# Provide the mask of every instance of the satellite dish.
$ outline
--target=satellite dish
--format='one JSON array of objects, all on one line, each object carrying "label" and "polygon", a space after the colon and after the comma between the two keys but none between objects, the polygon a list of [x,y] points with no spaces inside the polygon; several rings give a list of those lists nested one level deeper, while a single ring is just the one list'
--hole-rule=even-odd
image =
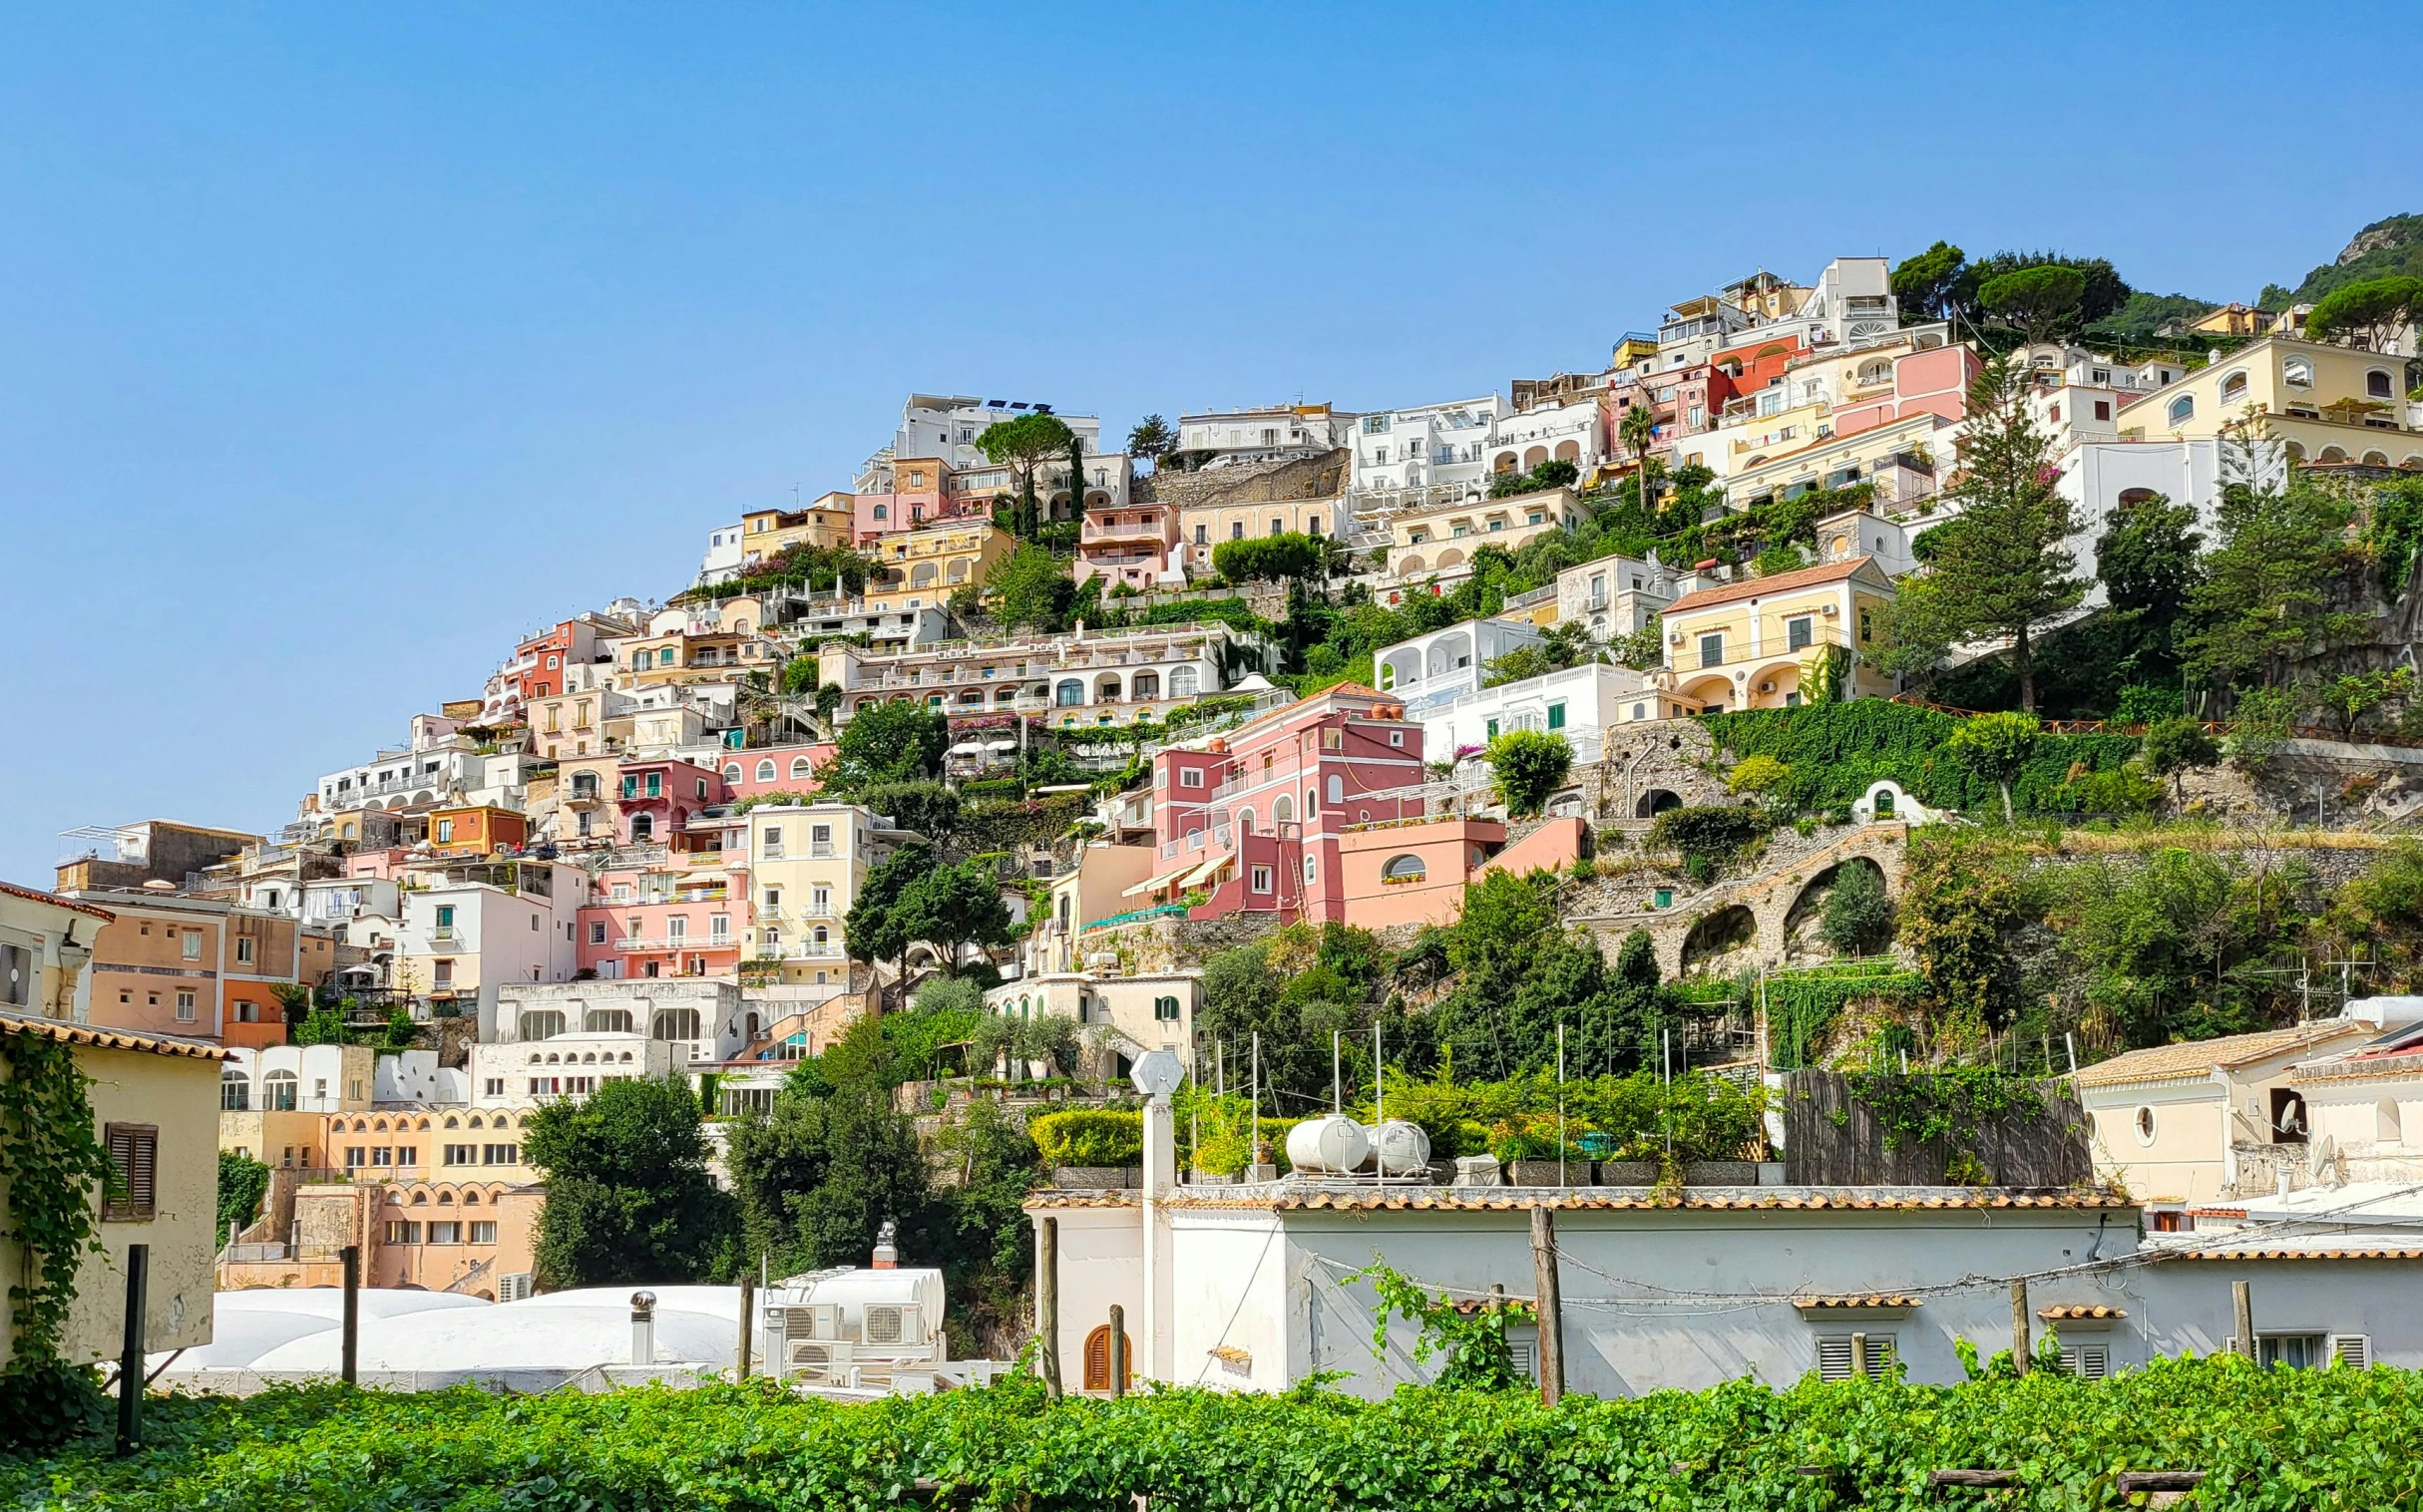
[{"label": "satellite dish", "polygon": [[2335,1184],[2336,1166],[2335,1162],[2336,1150],[2335,1138],[2326,1132],[2317,1138],[2310,1147],[2309,1174],[2315,1184]]}]

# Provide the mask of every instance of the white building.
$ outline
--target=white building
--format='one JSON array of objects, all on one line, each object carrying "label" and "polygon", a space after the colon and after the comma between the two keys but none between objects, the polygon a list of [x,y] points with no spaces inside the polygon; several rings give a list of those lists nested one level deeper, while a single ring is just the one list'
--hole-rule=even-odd
[{"label": "white building", "polygon": [[1351,494],[1411,502],[1436,494],[1439,499],[1485,489],[1495,425],[1506,405],[1493,393],[1470,399],[1363,414],[1352,426]]},{"label": "white building", "polygon": [[[425,886],[406,888],[395,936],[395,983],[434,998],[477,999],[485,1028],[501,983],[570,981],[578,965],[577,914],[587,901],[588,874],[571,864],[525,860],[507,864],[466,863],[435,870]],[[508,884],[475,879],[483,874],[512,878]]]},{"label": "white building", "polygon": [[1597,559],[1560,571],[1556,583],[1559,623],[1586,623],[1594,639],[1602,641],[1640,631],[1677,595],[1670,572],[1658,562],[1615,556]]},{"label": "white building", "polygon": [[[746,1047],[755,1027],[738,983],[720,978],[666,976],[662,977],[508,985],[499,987],[493,1041],[500,1046],[587,1036],[633,1035],[667,1047],[664,1065],[672,1069],[735,1057]],[[560,1052],[565,1047],[550,1043],[544,1048]],[[482,1095],[511,1096],[510,1090]]]},{"label": "white building", "polygon": [[1151,1049],[1170,1048],[1184,1060],[1192,1057],[1195,1041],[1195,1020],[1203,1005],[1201,973],[1195,970],[1121,972],[1109,969],[1047,972],[1009,981],[986,992],[986,1005],[991,1012],[1027,1019],[1048,1016],[1066,1017],[1094,1031],[1088,1037],[1104,1058],[1097,1068],[1105,1078],[1125,1078],[1135,1060]]},{"label": "white building", "polygon": [[318,782],[319,811],[334,812],[370,807],[386,809],[420,808],[456,802],[485,775],[485,767],[469,739],[454,734],[454,722],[432,714],[415,717],[412,739],[405,748],[380,750],[370,762],[324,774]]},{"label": "white building", "polygon": [[471,1105],[476,1108],[519,1107],[569,1097],[580,1098],[596,1091],[604,1081],[641,1077],[663,1079],[677,1070],[673,1043],[633,1031],[591,1032],[571,1031],[544,1038],[474,1044],[470,1063]]},{"label": "white building", "polygon": [[1562,734],[1574,748],[1579,761],[1597,760],[1604,730],[1621,722],[1672,717],[1679,707],[1645,673],[1605,663],[1588,664],[1472,691],[1412,711],[1423,729],[1423,751],[1436,761],[1468,748],[1485,746],[1501,734],[1526,729]]},{"label": "white building", "polygon": [[[912,394],[904,404],[901,420],[891,444],[869,457],[858,473],[853,489],[859,494],[894,494],[893,462],[902,458],[938,459],[955,474],[982,472],[993,466],[977,441],[992,425],[1037,412],[1054,414],[1077,437],[1089,462],[1101,453],[1098,417],[1061,413],[1047,404],[936,394]],[[1103,487],[1118,484],[1123,499],[1125,467],[1121,465],[1106,472]],[[1007,490],[1006,476],[999,485]]]},{"label": "white building", "polygon": [[1466,621],[1413,637],[1378,652],[1374,663],[1379,690],[1400,696],[1409,716],[1421,721],[1425,710],[1445,705],[1461,695],[1479,691],[1488,662],[1522,646],[1539,644],[1545,637],[1536,626],[1518,620],[1497,618]]},{"label": "white building", "polygon": [[1193,470],[1321,455],[1348,444],[1355,416],[1336,412],[1327,404],[1315,405],[1273,406],[1182,415],[1179,424],[1179,441],[1171,456]]},{"label": "white building", "polygon": [[737,576],[744,564],[741,523],[711,529],[709,544],[704,553],[697,582],[702,585],[712,585]]},{"label": "white building", "polygon": [[953,642],[881,655],[846,644],[828,644],[822,651],[822,677],[843,689],[842,723],[862,709],[896,698],[909,698],[957,714],[1011,711],[1047,715],[1056,726],[1123,724],[1145,716],[1164,719],[1170,711],[1226,689],[1248,672],[1268,670],[1276,658],[1267,642],[1217,621],[1132,630],[1075,632],[1050,636],[1024,635]]}]

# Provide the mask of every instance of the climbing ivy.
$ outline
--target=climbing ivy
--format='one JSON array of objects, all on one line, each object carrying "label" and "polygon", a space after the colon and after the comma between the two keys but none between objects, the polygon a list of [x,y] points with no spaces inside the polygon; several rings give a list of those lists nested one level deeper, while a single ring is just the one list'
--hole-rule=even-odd
[{"label": "climbing ivy", "polygon": [[1516,1368],[1505,1331],[1512,1323],[1534,1321],[1536,1314],[1530,1303],[1494,1297],[1471,1307],[1461,1307],[1443,1290],[1434,1297],[1393,1269],[1378,1263],[1350,1276],[1349,1280],[1370,1283],[1382,1306],[1375,1310],[1374,1352],[1385,1353],[1393,1316],[1415,1324],[1419,1330],[1412,1355],[1417,1364],[1442,1351],[1447,1359],[1435,1383],[1442,1388],[1500,1390],[1527,1387],[1531,1382]]},{"label": "climbing ivy", "polygon": [[95,1131],[87,1081],[67,1043],[33,1032],[0,1032],[0,1183],[6,1184],[6,1233],[29,1257],[24,1275],[11,1279],[8,1296],[14,1338],[14,1355],[0,1378],[0,1441],[52,1442],[83,1424],[91,1378],[62,1364],[58,1353],[81,1262],[98,1249],[96,1192],[117,1184],[116,1169]]},{"label": "climbing ivy", "polygon": [[[1895,1070],[1853,1070],[1845,1078],[1853,1097],[1867,1107],[1882,1136],[1883,1148],[1889,1153],[1905,1143],[1920,1146],[1939,1141],[1950,1147],[1949,1180],[1965,1184],[1984,1180],[1983,1168],[1971,1146],[1981,1128],[2017,1113],[2042,1111],[2044,1094],[2036,1079],[2005,1073],[1990,1065],[1948,1065],[1906,1074]],[[1836,1114],[1837,1121],[1847,1121],[1847,1112]]]}]

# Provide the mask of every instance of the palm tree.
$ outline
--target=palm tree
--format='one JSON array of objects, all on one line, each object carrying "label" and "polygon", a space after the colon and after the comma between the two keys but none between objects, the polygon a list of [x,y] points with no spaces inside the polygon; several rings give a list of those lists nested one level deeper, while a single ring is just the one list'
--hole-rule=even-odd
[{"label": "palm tree", "polygon": [[1634,455],[1636,476],[1636,499],[1645,516],[1650,512],[1646,492],[1646,467],[1650,445],[1654,442],[1656,424],[1649,404],[1644,399],[1625,412],[1619,424],[1619,436],[1623,443]]}]

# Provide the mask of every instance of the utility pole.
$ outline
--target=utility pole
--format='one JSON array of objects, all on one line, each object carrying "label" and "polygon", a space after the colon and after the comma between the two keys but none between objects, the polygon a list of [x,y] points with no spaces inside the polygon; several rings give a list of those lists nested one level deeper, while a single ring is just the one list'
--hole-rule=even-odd
[{"label": "utility pole", "polygon": [[2028,1374],[2031,1352],[2031,1323],[2028,1307],[2028,1282],[2023,1278],[2012,1281],[2010,1288],[2014,1369],[2020,1375]]},{"label": "utility pole", "polygon": [[1049,1400],[1058,1401],[1062,1393],[1058,1343],[1058,1238],[1056,1217],[1044,1216],[1039,1221],[1037,1235],[1036,1330],[1039,1344],[1038,1366]]},{"label": "utility pole", "polygon": [[1535,1271],[1535,1308],[1538,1335],[1537,1354],[1542,1405],[1553,1407],[1560,1401],[1564,1385],[1559,1277],[1552,1215],[1546,1206],[1535,1204],[1530,1213],[1530,1235]]}]

